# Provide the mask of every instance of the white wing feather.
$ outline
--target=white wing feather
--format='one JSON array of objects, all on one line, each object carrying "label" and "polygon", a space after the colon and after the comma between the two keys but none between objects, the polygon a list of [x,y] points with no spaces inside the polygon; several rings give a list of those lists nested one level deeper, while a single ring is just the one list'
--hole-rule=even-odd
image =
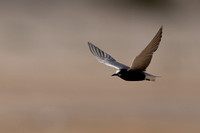
[{"label": "white wing feather", "polygon": [[116,68],[117,69],[129,69],[129,67],[116,61],[115,59],[108,54],[103,51],[94,45],[92,43],[88,42],[88,45],[91,52],[99,62],[104,63],[104,64],[109,66],[112,67]]}]

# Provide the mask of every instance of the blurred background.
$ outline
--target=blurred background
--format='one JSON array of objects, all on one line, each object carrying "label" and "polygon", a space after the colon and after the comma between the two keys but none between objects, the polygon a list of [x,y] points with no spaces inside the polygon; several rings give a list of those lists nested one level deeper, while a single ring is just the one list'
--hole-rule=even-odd
[{"label": "blurred background", "polygon": [[[199,38],[200,32],[200,2],[196,0],[86,0],[20,0],[12,1],[0,0],[0,37],[0,132],[9,133],[53,133],[57,132],[78,133],[131,133],[135,132],[140,133],[173,133],[177,132],[186,133],[191,132],[196,133],[200,132],[200,107],[199,103],[200,99],[200,73],[199,69],[200,65],[199,59],[200,42]],[[115,77],[110,77],[116,70],[100,63],[93,57],[88,48],[87,44],[88,40],[113,56],[116,60],[129,66],[133,60],[150,41],[159,29],[162,24],[164,28],[163,37],[160,46],[147,70],[149,73],[160,76],[156,82],[149,82],[145,81],[137,82],[127,82]]]}]

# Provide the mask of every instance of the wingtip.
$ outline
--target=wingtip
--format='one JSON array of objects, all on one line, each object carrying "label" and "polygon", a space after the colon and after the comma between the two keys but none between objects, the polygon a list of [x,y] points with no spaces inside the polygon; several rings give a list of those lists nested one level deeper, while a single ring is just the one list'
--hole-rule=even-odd
[{"label": "wingtip", "polygon": [[163,25],[161,25],[160,29],[162,30],[163,29]]},{"label": "wingtip", "polygon": [[163,29],[163,25],[161,25],[160,30],[159,28],[158,32],[162,38]]},{"label": "wingtip", "polygon": [[93,44],[92,43],[88,41],[88,45],[89,47]]}]

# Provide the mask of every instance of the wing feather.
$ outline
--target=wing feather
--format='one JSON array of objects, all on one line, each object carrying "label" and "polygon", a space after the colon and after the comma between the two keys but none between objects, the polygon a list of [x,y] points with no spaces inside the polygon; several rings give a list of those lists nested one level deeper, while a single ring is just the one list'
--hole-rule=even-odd
[{"label": "wing feather", "polygon": [[162,25],[161,27],[155,36],[142,52],[135,58],[132,64],[132,65],[129,70],[138,70],[145,71],[146,69],[149,65],[151,61],[153,54],[158,48],[159,44],[161,40],[162,34],[162,28],[163,30]]},{"label": "wing feather", "polygon": [[88,45],[91,52],[99,62],[103,63],[109,66],[113,67],[117,69],[129,69],[129,67],[116,61],[115,59],[108,54],[103,51],[94,45],[92,43],[88,42]]}]

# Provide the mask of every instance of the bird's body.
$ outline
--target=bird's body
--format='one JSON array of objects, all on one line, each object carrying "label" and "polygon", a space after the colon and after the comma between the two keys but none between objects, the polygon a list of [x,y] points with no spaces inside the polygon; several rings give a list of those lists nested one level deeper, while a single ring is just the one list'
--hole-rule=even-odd
[{"label": "bird's body", "polygon": [[132,67],[129,67],[116,61],[115,59],[108,54],[103,51],[94,45],[88,42],[89,49],[96,58],[99,61],[107,65],[115,68],[118,69],[116,73],[111,76],[117,76],[127,81],[143,81],[141,80],[155,81],[155,80],[157,76],[152,75],[145,72],[146,70],[146,69],[150,63],[154,52],[158,49],[159,44],[161,40],[162,34],[162,26],[152,40],[146,47],[134,60],[131,66]]},{"label": "bird's body", "polygon": [[146,76],[144,72],[140,71],[131,71],[127,69],[122,69],[116,74],[111,75],[114,76],[118,76],[124,80],[129,81],[140,81],[145,80],[145,78]]},{"label": "bird's body", "polygon": [[141,80],[155,81],[155,80],[157,76],[152,75],[147,73],[143,71],[137,70],[132,71],[128,69],[121,69],[116,73],[111,76],[118,76],[124,80],[129,81],[143,81]]}]

